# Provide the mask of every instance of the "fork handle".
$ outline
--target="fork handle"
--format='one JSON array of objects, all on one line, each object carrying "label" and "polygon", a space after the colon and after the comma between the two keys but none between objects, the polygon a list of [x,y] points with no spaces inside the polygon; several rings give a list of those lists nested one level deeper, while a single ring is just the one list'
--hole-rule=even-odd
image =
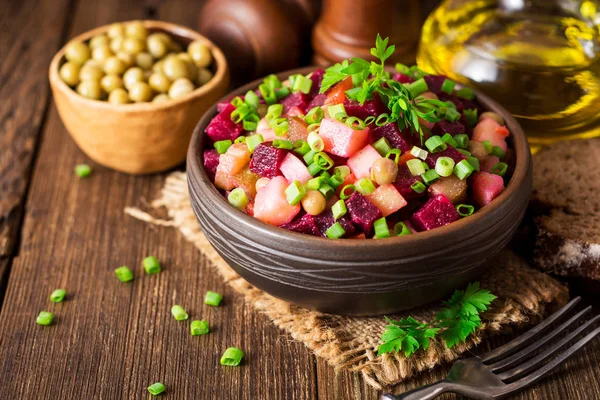
[{"label": "fork handle", "polygon": [[389,394],[385,394],[381,395],[380,400],[426,400],[433,399],[437,397],[443,393],[450,391],[452,384],[446,380],[442,380],[398,395]]}]

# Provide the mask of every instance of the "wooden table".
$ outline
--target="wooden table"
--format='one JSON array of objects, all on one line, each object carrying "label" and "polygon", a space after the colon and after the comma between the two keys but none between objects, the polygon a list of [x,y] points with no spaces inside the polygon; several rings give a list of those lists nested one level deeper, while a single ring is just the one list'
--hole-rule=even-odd
[{"label": "wooden table", "polygon": [[[71,140],[60,120],[48,89],[47,70],[52,55],[71,37],[96,26],[119,20],[155,18],[195,27],[201,1],[184,0],[129,2],[113,0],[23,0],[4,2],[0,19],[0,232],[0,399],[121,399],[148,398],[147,385],[159,380],[169,388],[164,398],[199,399],[375,399],[379,395],[354,374],[336,374],[331,367],[272,325],[266,317],[257,313],[215,275],[197,250],[172,229],[156,228],[123,215],[124,206],[140,205],[139,198],[152,199],[159,193],[165,175],[133,177],[95,166],[92,178],[80,180],[73,175],[73,165],[85,162],[92,164]],[[600,340],[592,345],[547,380],[517,397],[523,399],[600,399]],[[170,307],[176,301],[184,303],[192,315],[202,315],[211,319],[213,332],[206,337],[191,337],[186,326],[170,317]],[[227,346],[239,346],[247,352],[245,364],[237,368],[220,367],[218,358]],[[139,271],[140,260],[151,253],[164,261],[164,270],[159,276],[143,276]],[[112,271],[120,265],[136,266],[138,278],[133,284],[120,284]],[[203,305],[203,294],[210,289],[224,293],[224,306],[212,309]],[[440,378],[448,367],[442,367],[408,384],[399,386],[398,391]],[[54,311],[56,318],[53,327],[41,327],[34,322],[40,310]],[[58,287],[68,289],[68,302],[51,305],[48,293]]]}]

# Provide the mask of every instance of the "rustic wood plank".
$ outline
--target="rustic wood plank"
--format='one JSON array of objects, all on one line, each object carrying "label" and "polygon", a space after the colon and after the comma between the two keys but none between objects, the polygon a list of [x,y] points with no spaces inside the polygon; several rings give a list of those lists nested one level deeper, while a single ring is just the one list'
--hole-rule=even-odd
[{"label": "rustic wood plank", "polygon": [[[32,399],[46,398],[81,399],[147,398],[146,386],[160,380],[169,388],[164,398],[308,399],[316,397],[316,382],[313,359],[304,346],[287,338],[262,315],[256,313],[211,270],[196,249],[172,229],[158,229],[123,215],[123,207],[138,204],[139,197],[154,198],[162,185],[164,176],[131,177],[96,166],[92,177],[81,181],[72,175],[73,164],[90,161],[77,149],[65,130],[53,105],[45,129],[28,199],[20,255],[14,261],[3,310],[0,315],[0,393],[7,398]],[[142,18],[155,12],[156,17],[194,26],[201,3],[196,1],[177,1],[147,6],[111,1],[85,1],[77,7],[74,24],[69,36],[117,19]],[[189,322],[175,322],[169,308],[176,303],[184,305],[192,318],[207,318],[211,324],[213,333],[202,337],[190,337]],[[246,351],[245,364],[237,369],[219,366],[220,356],[227,346],[238,346]],[[164,263],[164,272],[155,276],[145,276],[139,262],[150,253],[156,255]],[[125,264],[135,270],[136,281],[123,285],[114,276],[113,269]],[[216,309],[203,305],[203,294],[210,289],[225,295],[224,305]],[[55,324],[49,328],[35,325],[35,316],[43,309],[56,313]],[[49,303],[48,294],[57,287],[67,288],[69,299],[61,304]]]}]

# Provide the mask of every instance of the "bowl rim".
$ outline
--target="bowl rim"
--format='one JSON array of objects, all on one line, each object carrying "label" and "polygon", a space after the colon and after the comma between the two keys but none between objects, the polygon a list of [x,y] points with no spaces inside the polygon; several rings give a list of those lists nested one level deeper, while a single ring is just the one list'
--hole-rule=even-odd
[{"label": "bowl rim", "polygon": [[59,77],[59,65],[63,59],[67,45],[74,41],[79,42],[86,41],[99,34],[104,34],[113,23],[100,26],[80,34],[66,42],[64,46],[53,56],[49,68],[49,79],[52,87],[61,92],[72,102],[91,108],[119,113],[142,112],[149,112],[173,108],[202,96],[214,89],[226,78],[228,67],[226,59],[222,51],[211,41],[199,33],[187,27],[169,22],[154,20],[131,20],[114,22],[125,24],[132,22],[141,22],[147,28],[165,32],[192,40],[199,40],[204,42],[210,47],[216,67],[215,73],[211,80],[184,96],[164,102],[157,103],[147,102],[141,103],[113,104],[106,101],[89,99],[80,95]]},{"label": "bowl rim", "polygon": [[[433,244],[438,243],[446,246],[452,243],[442,239],[453,236],[468,238],[473,233],[471,228],[475,225],[490,226],[494,215],[502,215],[502,209],[513,196],[518,196],[519,189],[530,181],[532,164],[530,149],[525,133],[513,116],[503,107],[489,97],[474,89],[478,102],[487,110],[492,110],[498,113],[504,118],[509,131],[516,157],[515,170],[508,184],[500,195],[487,205],[472,215],[441,227],[416,234],[399,237],[391,237],[380,240],[355,240],[349,239],[337,240],[309,235],[291,231],[265,223],[231,206],[219,192],[209,178],[200,162],[202,154],[200,147],[205,128],[215,115],[218,104],[256,88],[261,83],[262,77],[230,92],[207,110],[196,126],[191,138],[187,158],[187,179],[190,192],[197,185],[204,200],[212,203],[216,211],[236,220],[236,227],[228,229],[244,232],[244,236],[253,237],[256,233],[279,242],[297,246],[304,246],[308,248],[320,248],[330,245],[332,252],[354,252],[362,250],[380,250],[382,253],[396,248],[413,245],[417,242],[428,240]],[[280,79],[296,73],[306,74],[320,68],[315,65],[286,71],[276,74]],[[192,203],[196,201],[190,193]]]}]

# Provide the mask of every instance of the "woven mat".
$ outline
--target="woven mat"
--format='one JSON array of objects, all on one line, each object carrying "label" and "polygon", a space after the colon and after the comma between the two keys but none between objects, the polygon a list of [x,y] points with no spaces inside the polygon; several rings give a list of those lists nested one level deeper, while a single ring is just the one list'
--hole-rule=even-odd
[{"label": "woven mat", "polygon": [[[189,201],[185,173],[175,171],[167,179],[160,198],[152,202],[151,207],[155,209],[165,207],[168,213],[168,219],[161,219],[154,216],[156,210],[143,211],[136,208],[127,208],[125,212],[134,217],[156,225],[175,227],[207,257],[224,280],[243,296],[259,311],[267,315],[275,325],[289,333],[293,338],[302,342],[318,356],[323,358],[334,367],[360,373],[368,384],[378,389],[398,383],[422,371],[426,371],[440,364],[453,361],[466,351],[481,342],[484,337],[535,323],[567,302],[568,290],[554,279],[531,268],[523,261],[508,250],[503,251],[489,263],[488,271],[480,280],[482,286],[498,296],[491,310],[483,316],[484,323],[480,330],[469,338],[467,342],[450,350],[442,343],[434,341],[427,351],[420,351],[408,359],[400,354],[377,356],[377,347],[386,323],[383,317],[346,317],[325,314],[304,309],[273,297],[254,287],[238,276],[214,250],[202,232],[196,220]],[[418,320],[428,320],[438,311],[439,303],[407,312]],[[389,316],[397,320],[404,315]]]}]

